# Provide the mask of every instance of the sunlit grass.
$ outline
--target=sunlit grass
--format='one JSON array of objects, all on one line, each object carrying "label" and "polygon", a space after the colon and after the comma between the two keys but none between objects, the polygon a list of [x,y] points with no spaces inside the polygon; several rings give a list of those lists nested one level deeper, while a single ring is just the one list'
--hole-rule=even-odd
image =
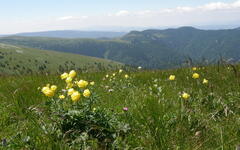
[{"label": "sunlit grass", "polygon": [[[239,74],[230,67],[211,67],[201,68],[197,67],[195,68],[189,68],[165,71],[149,71],[139,70],[135,72],[118,71],[95,73],[86,73],[76,75],[81,79],[95,82],[94,89],[100,98],[99,107],[121,114],[122,120],[129,125],[131,129],[130,133],[126,137],[127,141],[125,145],[118,145],[122,148],[137,149],[201,149],[234,149],[239,144],[240,138],[240,87]],[[42,149],[69,149],[62,139],[57,139],[42,130],[38,123],[48,119],[48,115],[38,118],[35,112],[40,113],[47,111],[43,104],[46,102],[47,97],[44,96],[39,89],[47,84],[57,84],[59,89],[64,88],[66,83],[61,80],[60,76],[46,76],[40,75],[38,76],[2,77],[0,87],[0,126],[1,124],[0,134],[1,140],[6,139],[6,144],[12,144],[15,149],[19,149],[24,148],[29,149],[33,148]],[[127,111],[122,109],[127,107]],[[10,142],[14,140],[14,144]]]}]

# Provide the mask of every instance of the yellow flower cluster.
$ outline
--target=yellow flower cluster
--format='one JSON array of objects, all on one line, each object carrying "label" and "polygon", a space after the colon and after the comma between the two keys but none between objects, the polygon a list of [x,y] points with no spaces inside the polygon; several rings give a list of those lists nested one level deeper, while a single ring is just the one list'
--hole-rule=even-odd
[{"label": "yellow flower cluster", "polygon": [[[183,92],[180,97],[182,97],[184,99],[189,99],[190,97],[190,95],[188,93],[184,92]],[[197,79],[201,77],[200,76],[198,73],[193,73],[192,76],[193,79]],[[175,80],[175,75],[170,75],[168,79],[172,81],[173,80]],[[204,78],[202,82],[202,84],[208,84],[208,80]],[[192,70],[194,71],[199,70],[195,67],[193,67]]]},{"label": "yellow flower cluster", "polygon": [[[75,90],[72,88],[68,90],[68,96],[71,96],[71,98],[73,102],[77,102],[80,98],[81,96],[80,92]],[[91,93],[89,89],[85,89],[83,92],[83,96],[87,98],[91,96]]]},{"label": "yellow flower cluster", "polygon": [[57,91],[57,86],[55,85],[50,86],[48,83],[45,87],[43,87],[41,91],[42,91],[45,96],[49,97],[53,97],[55,94],[56,89]]},{"label": "yellow flower cluster", "polygon": [[[75,76],[76,78],[77,73],[73,70],[69,72],[68,76],[65,75],[68,73],[63,73],[61,76],[62,79],[66,79],[66,81],[68,84],[69,89],[68,90],[67,95],[70,96],[73,102],[77,102],[81,97],[81,93],[73,88],[74,84],[80,88],[83,89],[87,87],[89,85],[89,82],[84,80],[75,81],[73,85],[72,81]],[[90,97],[91,93],[89,89],[85,89],[83,92],[83,96],[87,98]],[[92,85],[92,87],[95,83],[93,80],[91,83],[90,81],[90,85]]]},{"label": "yellow flower cluster", "polygon": [[[93,86],[96,83],[93,81],[89,83],[88,81],[82,80],[76,81],[78,80],[74,79],[77,75],[76,71],[74,70],[72,70],[68,73],[64,73],[60,76],[63,81],[64,79],[67,84],[66,88],[67,90],[67,96],[69,96],[73,102],[76,102],[80,100],[81,96],[80,89],[79,91],[74,89],[74,87],[78,87],[82,89],[83,90],[83,94],[82,95],[87,98],[89,98],[91,95],[91,91],[88,89],[84,89],[89,85]],[[57,88],[58,87],[54,85],[50,86],[49,84],[42,88],[42,92],[43,92],[45,96],[52,97],[55,95],[55,92]],[[59,99],[65,99],[65,94],[64,96],[63,94],[58,96]]]},{"label": "yellow flower cluster", "polygon": [[[121,69],[120,68],[118,72],[115,72],[111,74],[106,74],[104,78],[103,77],[104,80],[109,79],[107,80],[111,81],[115,80],[117,75],[120,74],[122,74],[123,70]],[[128,79],[130,76],[127,74],[125,74],[122,76],[126,79]]]},{"label": "yellow flower cluster", "polygon": [[67,72],[63,73],[60,77],[62,78],[61,79],[66,81],[66,83],[70,84],[72,81],[74,77],[76,77],[77,74],[75,70],[71,70],[69,73],[65,73]]}]

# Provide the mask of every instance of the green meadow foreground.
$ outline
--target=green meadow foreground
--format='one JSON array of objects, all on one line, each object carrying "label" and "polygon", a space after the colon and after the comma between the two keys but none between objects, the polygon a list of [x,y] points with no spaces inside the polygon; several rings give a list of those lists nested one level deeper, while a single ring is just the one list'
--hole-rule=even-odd
[{"label": "green meadow foreground", "polygon": [[160,149],[165,150],[169,149],[180,150],[233,149],[240,143],[240,75],[238,71],[239,66],[234,67],[223,66],[221,67],[201,67],[162,71],[146,71],[142,70],[134,71],[118,70],[109,72],[87,73],[74,73],[59,75],[30,75],[14,77],[15,76],[4,76],[0,78],[0,127],[1,149],[116,149],[155,150]]}]

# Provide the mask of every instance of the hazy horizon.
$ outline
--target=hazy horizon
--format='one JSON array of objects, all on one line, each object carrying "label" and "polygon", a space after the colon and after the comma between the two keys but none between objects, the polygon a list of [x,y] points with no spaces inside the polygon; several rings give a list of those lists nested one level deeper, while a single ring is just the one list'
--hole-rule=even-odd
[{"label": "hazy horizon", "polygon": [[81,29],[71,29],[47,30],[31,31],[21,32],[2,34],[0,32],[0,36],[14,35],[17,34],[34,33],[50,32],[59,31],[64,31],[89,32],[107,32],[124,33],[128,33],[132,31],[142,31],[151,29],[162,30],[171,29],[175,29],[183,27],[191,27],[202,30],[218,30],[233,29],[238,28],[240,27],[240,23],[239,25],[217,25],[195,26],[178,26],[160,27],[109,27],[96,27]]}]

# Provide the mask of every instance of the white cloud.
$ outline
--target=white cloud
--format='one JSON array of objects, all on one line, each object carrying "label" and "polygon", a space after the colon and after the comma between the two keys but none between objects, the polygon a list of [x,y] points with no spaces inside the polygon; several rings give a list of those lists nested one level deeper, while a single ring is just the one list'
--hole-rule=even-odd
[{"label": "white cloud", "polygon": [[107,14],[108,17],[112,17],[117,16],[117,17],[122,16],[122,17],[137,16],[155,16],[166,15],[170,13],[174,15],[178,15],[180,13],[188,13],[197,12],[197,13],[209,11],[216,11],[214,10],[222,11],[220,10],[224,11],[229,10],[229,11],[236,10],[240,10],[240,0],[237,0],[237,1],[230,3],[217,2],[205,4],[205,5],[193,7],[185,6],[180,6],[173,8],[169,8],[161,9],[157,11],[147,10],[133,12],[133,11],[131,12],[127,10],[122,10],[115,13],[114,14],[112,13]]},{"label": "white cloud", "polygon": [[[108,25],[125,26],[174,26],[195,25],[199,26],[204,25],[220,25],[236,23],[240,20],[240,0],[236,0],[238,1],[227,3],[219,2],[209,3],[204,5],[192,7],[188,6],[178,6],[180,7],[162,9],[158,10],[154,10],[132,11],[125,10],[117,12],[114,14],[108,15]],[[124,16],[119,18],[115,16]]]},{"label": "white cloud", "polygon": [[82,19],[87,19],[89,17],[87,16],[81,16]]},{"label": "white cloud", "polygon": [[126,10],[122,10],[118,12],[114,15],[117,16],[126,16],[130,14],[130,12]]},{"label": "white cloud", "polygon": [[56,19],[58,20],[70,20],[75,18],[72,16],[63,16],[65,17],[60,17]]},{"label": "white cloud", "polygon": [[142,15],[146,15],[152,13],[152,11],[148,10],[143,10],[145,11],[141,11],[137,12],[137,14]]},{"label": "white cloud", "polygon": [[[191,15],[193,17],[193,21],[195,19],[194,17],[195,15],[200,13],[205,14],[208,12],[209,13],[214,13],[211,11],[229,11],[240,11],[240,0],[237,0],[237,1],[230,3],[217,2],[205,4],[205,5],[193,7],[185,6],[179,6],[175,8],[171,8],[161,9],[157,11],[147,10],[139,11],[135,11],[121,10],[117,12],[113,13],[109,13],[105,15],[106,16],[109,18],[119,17],[127,19],[127,18],[138,17],[160,17],[165,16],[171,14],[171,16],[178,16],[183,13],[183,14],[187,15]],[[81,17],[75,16],[66,16],[56,19],[64,21],[67,20],[71,20],[86,19],[90,17],[86,16],[79,16]],[[97,17],[100,18],[102,18],[105,16],[103,15],[102,16],[98,16],[92,17],[93,19]]]},{"label": "white cloud", "polygon": [[194,11],[194,8],[190,7],[177,7],[175,10],[178,12],[189,12]]},{"label": "white cloud", "polygon": [[221,2],[217,2],[215,3],[210,3],[205,5],[201,7],[199,7],[199,9],[208,10],[217,10],[226,9],[230,9],[233,7],[231,5],[233,4],[229,4]]},{"label": "white cloud", "polygon": [[64,21],[69,20],[73,20],[86,19],[89,17],[87,16],[82,16],[78,17],[72,16],[65,16],[57,18],[58,21]]},{"label": "white cloud", "polygon": [[208,10],[220,10],[233,9],[240,8],[240,0],[236,1],[232,3],[226,3],[220,2],[210,3],[203,6],[199,7],[199,9]]}]

